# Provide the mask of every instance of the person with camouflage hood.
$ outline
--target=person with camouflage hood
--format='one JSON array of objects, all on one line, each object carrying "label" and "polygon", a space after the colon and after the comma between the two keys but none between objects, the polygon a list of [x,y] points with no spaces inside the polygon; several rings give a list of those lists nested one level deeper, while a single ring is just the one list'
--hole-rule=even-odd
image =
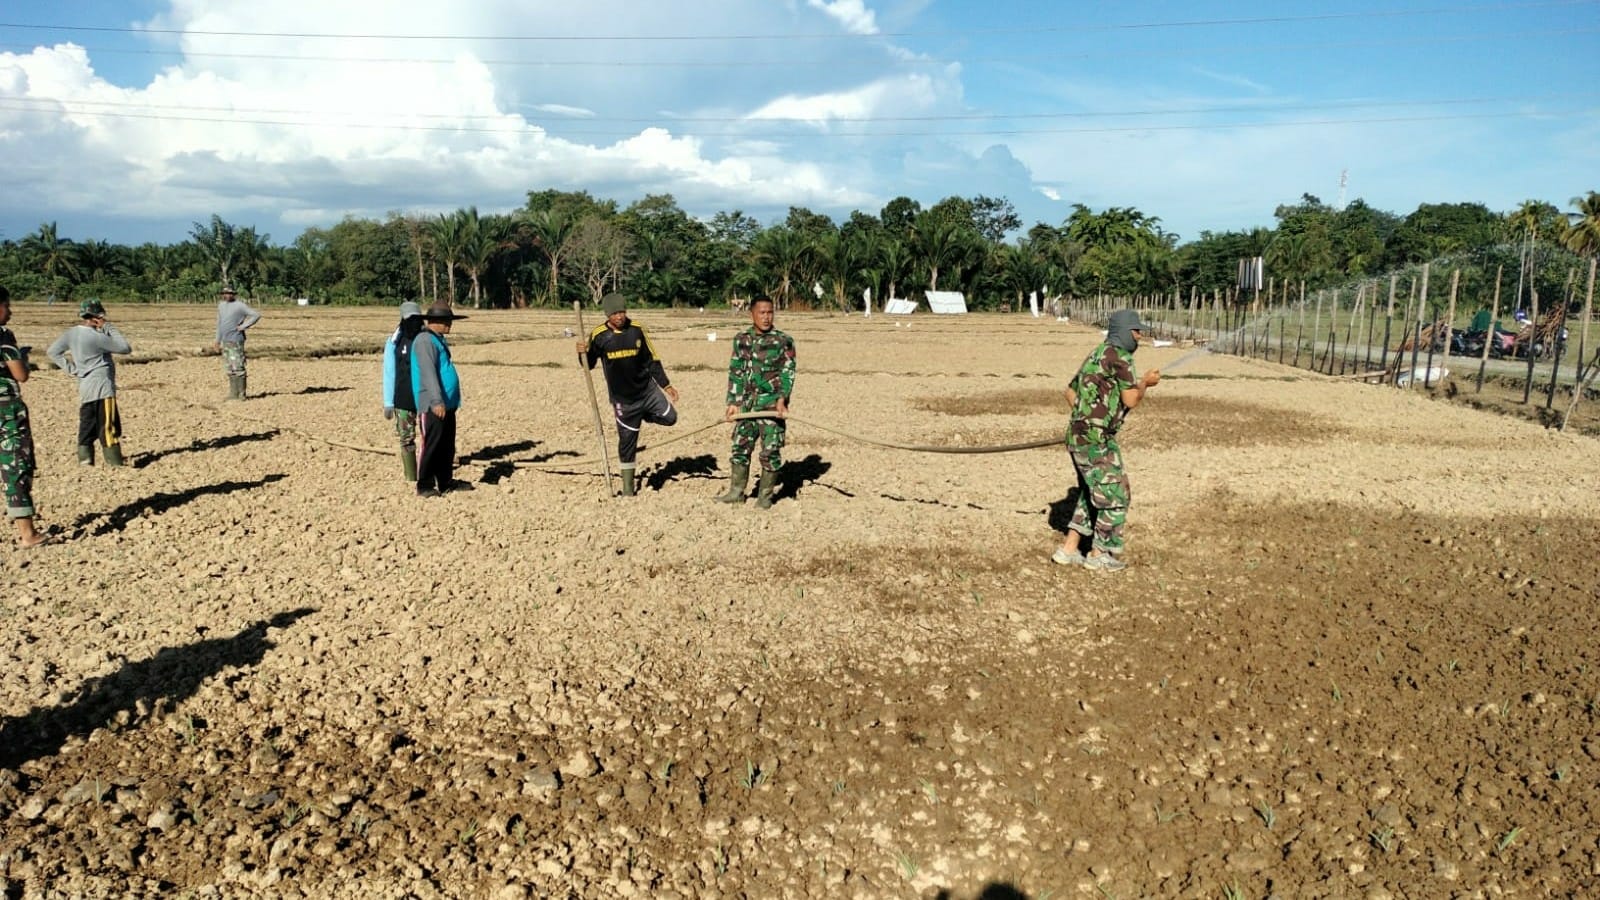
[{"label": "person with camouflage hood", "polygon": [[86,299],[79,306],[80,323],[68,329],[48,348],[47,355],[57,367],[78,380],[80,404],[77,456],[80,464],[93,466],[96,442],[102,446],[104,462],[109,466],[123,466],[120,414],[118,407],[114,354],[131,354],[129,342],[108,319],[105,308],[98,299]]},{"label": "person with camouflage hood", "polygon": [[759,509],[771,508],[786,430],[786,418],[795,380],[796,356],[793,338],[774,328],[774,304],[770,298],[758,298],[750,304],[752,326],[735,336],[729,366],[725,419],[731,422],[738,412],[771,411],[772,418],[742,419],[735,422],[730,457],[731,475],[728,491],[714,498],[721,502],[742,504],[746,498],[751,456],[758,436],[762,444],[762,469],[757,493]]},{"label": "person with camouflage hood", "polygon": [[13,332],[6,327],[11,317],[10,291],[0,285],[0,486],[3,490],[7,515],[17,526],[19,547],[30,548],[45,543],[50,537],[35,530],[34,519],[35,511],[31,492],[35,467],[34,449],[27,407],[23,401],[20,385],[29,379],[29,369],[26,348],[19,346]]},{"label": "person with camouflage hood", "polygon": [[[1124,309],[1111,313],[1105,341],[1091,351],[1066,390],[1070,411],[1066,441],[1078,482],[1077,500],[1065,540],[1052,556],[1053,562],[1103,571],[1125,570],[1123,533],[1131,492],[1116,435],[1126,416],[1160,380],[1160,372],[1154,368],[1135,380],[1132,357],[1145,330],[1136,310]],[[1079,551],[1081,541],[1092,537],[1093,551],[1086,555]]]}]

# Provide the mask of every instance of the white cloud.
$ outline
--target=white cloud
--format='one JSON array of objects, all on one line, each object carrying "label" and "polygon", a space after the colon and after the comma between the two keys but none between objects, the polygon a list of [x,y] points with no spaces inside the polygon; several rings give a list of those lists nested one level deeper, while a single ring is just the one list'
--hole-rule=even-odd
[{"label": "white cloud", "polygon": [[940,99],[933,79],[923,74],[908,74],[883,79],[849,89],[806,95],[789,95],[777,98],[752,111],[747,117],[751,120],[774,119],[794,119],[821,124],[836,119],[861,119],[885,115],[897,115],[930,109]]},{"label": "white cloud", "polygon": [[841,24],[849,33],[867,35],[878,33],[874,12],[865,7],[863,0],[807,0],[807,5],[824,13]]},{"label": "white cloud", "polygon": [[585,108],[553,103],[533,105],[533,109],[551,114],[576,118],[592,118],[597,114],[593,111]]}]

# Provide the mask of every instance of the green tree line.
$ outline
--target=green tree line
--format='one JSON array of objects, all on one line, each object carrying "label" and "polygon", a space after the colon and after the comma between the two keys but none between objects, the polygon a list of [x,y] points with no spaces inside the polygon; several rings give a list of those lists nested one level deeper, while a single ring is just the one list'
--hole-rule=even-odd
[{"label": "green tree line", "polygon": [[876,214],[854,211],[842,223],[799,206],[766,227],[740,210],[720,212],[705,221],[686,214],[671,195],[649,195],[625,207],[585,192],[530,191],[522,208],[506,214],[481,214],[474,206],[430,217],[393,213],[382,221],[351,217],[327,228],[309,228],[287,245],[216,215],[194,224],[186,241],[131,245],[62,238],[54,221],[21,238],[0,241],[0,277],[18,296],[67,300],[88,296],[121,301],[193,301],[210,299],[224,283],[256,299],[307,297],[318,303],[395,303],[409,298],[482,307],[558,306],[620,290],[643,305],[698,306],[768,295],[785,308],[859,308],[864,290],[877,302],[931,290],[963,290],[973,308],[1018,307],[1035,290],[1054,296],[1149,295],[1227,290],[1235,285],[1239,259],[1260,256],[1274,281],[1315,290],[1446,257],[1473,269],[1472,278],[1507,267],[1530,275],[1529,284],[1553,297],[1566,267],[1536,264],[1594,256],[1600,247],[1600,191],[1573,198],[1570,211],[1537,199],[1500,214],[1479,203],[1423,204],[1405,216],[1372,208],[1360,199],[1339,210],[1310,194],[1274,210],[1275,226],[1202,234],[1187,243],[1163,228],[1160,218],[1126,206],[1095,211],[1079,203],[1060,224],[1036,223],[1025,232],[1012,204],[1002,197],[948,197],[927,208],[906,196],[893,199]]}]

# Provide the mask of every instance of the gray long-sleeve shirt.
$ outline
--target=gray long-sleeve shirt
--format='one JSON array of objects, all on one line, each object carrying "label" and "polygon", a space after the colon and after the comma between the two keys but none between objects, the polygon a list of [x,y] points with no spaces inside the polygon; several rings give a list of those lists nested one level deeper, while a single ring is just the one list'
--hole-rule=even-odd
[{"label": "gray long-sleeve shirt", "polygon": [[99,329],[80,324],[67,329],[47,350],[48,356],[57,367],[78,379],[81,404],[105,399],[116,396],[115,367],[111,354],[127,354],[132,351],[129,343],[114,325],[108,322]]},{"label": "gray long-sleeve shirt", "polygon": [[223,344],[242,344],[245,339],[245,330],[257,323],[261,317],[260,313],[239,300],[218,302],[217,342]]}]

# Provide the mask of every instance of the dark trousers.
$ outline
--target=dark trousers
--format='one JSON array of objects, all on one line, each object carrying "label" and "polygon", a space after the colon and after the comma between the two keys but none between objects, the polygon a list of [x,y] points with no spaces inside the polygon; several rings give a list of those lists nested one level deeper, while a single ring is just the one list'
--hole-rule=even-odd
[{"label": "dark trousers", "polygon": [[101,399],[80,404],[80,418],[78,434],[78,446],[89,446],[99,441],[104,447],[119,445],[121,433],[120,418],[116,397]]},{"label": "dark trousers", "polygon": [[419,493],[433,488],[444,492],[451,487],[456,453],[456,412],[450,409],[441,417],[428,410],[420,413],[417,445],[418,461],[416,486]]},{"label": "dark trousers", "polygon": [[673,426],[678,420],[677,412],[660,387],[652,384],[652,390],[644,398],[625,403],[613,401],[618,437],[618,454],[622,468],[630,469],[634,467],[641,427],[644,422],[666,426]]}]

